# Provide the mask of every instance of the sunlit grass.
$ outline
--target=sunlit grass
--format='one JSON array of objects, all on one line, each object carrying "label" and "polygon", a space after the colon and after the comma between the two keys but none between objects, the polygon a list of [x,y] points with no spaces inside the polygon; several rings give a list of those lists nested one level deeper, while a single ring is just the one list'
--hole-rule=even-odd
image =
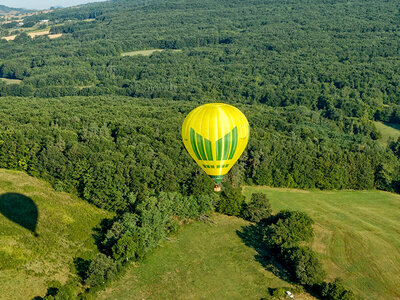
[{"label": "sunlit grass", "polygon": [[324,265],[330,279],[337,277],[342,277],[348,286],[352,288],[362,299],[396,299],[400,297],[400,195],[377,191],[304,191],[292,189],[275,189],[263,187],[245,187],[245,194],[248,198],[252,192],[261,192],[266,194],[272,203],[272,207],[275,212],[282,209],[299,210],[307,212],[315,221],[315,239],[311,247],[322,255]]},{"label": "sunlit grass", "polygon": [[[183,227],[171,240],[163,242],[156,250],[149,254],[145,260],[129,270],[125,276],[100,295],[99,299],[258,299],[268,296],[268,288],[287,287],[291,285],[265,269],[256,259],[257,253],[253,248],[246,246],[237,233],[250,223],[238,218],[221,215],[215,215],[213,219],[215,223],[194,222]],[[297,295],[296,299],[312,299],[308,294]]]},{"label": "sunlit grass", "polygon": [[[37,206],[38,215],[36,231],[38,235],[37,238],[31,231],[5,216],[4,210],[0,214],[0,299],[31,299],[36,296],[44,296],[47,289],[47,282],[51,280],[58,280],[64,282],[70,274],[70,266],[74,257],[83,254],[97,253],[97,249],[94,242],[92,229],[104,218],[108,216],[108,214],[71,195],[54,191],[49,184],[20,172],[11,171],[0,169],[0,197],[5,197],[11,193],[20,194],[29,199]],[[29,218],[33,216],[26,215],[20,217]]]},{"label": "sunlit grass", "polygon": [[380,141],[386,145],[390,140],[391,139],[398,140],[396,139],[400,137],[400,124],[387,123],[379,122],[374,122],[376,127],[381,134],[382,136],[381,135]]}]

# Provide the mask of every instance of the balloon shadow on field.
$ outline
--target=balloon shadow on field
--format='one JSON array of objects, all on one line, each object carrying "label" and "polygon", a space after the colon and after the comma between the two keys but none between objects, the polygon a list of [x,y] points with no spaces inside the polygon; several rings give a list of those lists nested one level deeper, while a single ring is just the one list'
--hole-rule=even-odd
[{"label": "balloon shadow on field", "polygon": [[1,195],[0,196],[0,214],[1,214],[8,219],[13,222],[32,232],[35,237],[37,237],[36,229],[39,215],[37,206],[32,199],[22,194],[16,193],[6,193]]}]

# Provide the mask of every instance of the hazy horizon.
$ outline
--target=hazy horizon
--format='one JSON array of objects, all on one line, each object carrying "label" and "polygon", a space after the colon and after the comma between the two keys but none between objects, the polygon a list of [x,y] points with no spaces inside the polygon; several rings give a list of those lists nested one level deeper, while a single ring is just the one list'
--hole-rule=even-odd
[{"label": "hazy horizon", "polygon": [[53,6],[60,6],[65,7],[74,6],[82,4],[86,4],[92,2],[102,2],[107,0],[38,0],[34,1],[30,0],[0,0],[0,5],[3,5],[15,8],[38,9],[47,9]]}]

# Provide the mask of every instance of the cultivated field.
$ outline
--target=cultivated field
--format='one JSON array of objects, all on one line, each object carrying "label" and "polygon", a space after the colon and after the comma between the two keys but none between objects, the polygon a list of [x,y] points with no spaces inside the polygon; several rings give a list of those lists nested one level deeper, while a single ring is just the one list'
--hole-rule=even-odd
[{"label": "cultivated field", "polygon": [[[50,39],[54,39],[62,36],[62,34],[48,34],[50,33],[49,30],[45,30],[43,31],[27,32],[27,33],[31,38],[35,38],[37,36],[47,35]],[[14,40],[16,37],[16,35],[13,35],[11,36],[4,37],[2,38],[8,41]]]},{"label": "cultivated field", "polygon": [[[121,53],[121,56],[134,56],[138,55],[149,56],[155,52],[161,52],[166,50],[164,49],[153,49],[149,50],[144,50],[128,52]],[[169,50],[171,51],[176,52],[180,52],[183,50],[177,49],[175,50]]]},{"label": "cultivated field", "polygon": [[[185,226],[170,240],[164,242],[135,267],[132,267],[122,279],[112,284],[111,288],[100,294],[99,299],[258,299],[268,296],[268,288],[285,287],[291,286],[265,269],[256,259],[257,253],[253,248],[246,246],[237,233],[250,223],[238,218],[221,215],[215,215],[213,219],[215,223],[194,222]],[[315,299],[307,294],[297,294],[295,299]]]},{"label": "cultivated field", "polygon": [[400,195],[377,191],[306,191],[291,189],[278,189],[259,187],[247,187],[243,190],[248,198],[252,192],[262,192],[266,194],[272,203],[272,207],[275,212],[282,209],[301,210],[307,212],[315,221],[315,239],[311,247],[322,255],[324,265],[330,279],[337,277],[342,277],[347,285],[353,289],[362,299],[400,299]]},{"label": "cultivated field", "polygon": [[71,265],[74,257],[81,255],[89,256],[97,251],[92,235],[92,230],[107,214],[101,210],[93,207],[85,202],[65,193],[56,192],[46,183],[19,172],[0,169],[0,299],[31,299],[36,296],[44,296],[47,289],[47,281],[54,280],[65,281],[70,273]]}]

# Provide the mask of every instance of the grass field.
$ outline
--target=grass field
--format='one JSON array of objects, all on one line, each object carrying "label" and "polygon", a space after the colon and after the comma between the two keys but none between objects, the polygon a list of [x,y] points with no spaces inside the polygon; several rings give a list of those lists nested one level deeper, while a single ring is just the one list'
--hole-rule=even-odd
[{"label": "grass field", "polygon": [[390,139],[391,138],[392,138],[396,140],[400,137],[400,125],[398,124],[387,123],[379,122],[374,122],[376,127],[378,130],[382,135],[380,139],[380,141],[386,145]]},{"label": "grass field", "polygon": [[[166,49],[153,49],[149,50],[144,50],[128,52],[121,53],[121,56],[134,56],[138,55],[149,56],[155,52],[161,52],[165,50]],[[183,50],[178,50],[178,49],[176,50],[169,50],[171,51],[176,52],[180,52]]]},{"label": "grass field", "polygon": [[1,81],[5,81],[8,84],[19,84],[23,81],[22,80],[16,79],[0,78]]},{"label": "grass field", "polygon": [[85,202],[65,193],[56,192],[46,183],[20,172],[0,169],[0,299],[31,299],[36,296],[44,296],[47,289],[47,281],[54,280],[65,281],[70,273],[70,266],[75,255],[88,255],[97,251],[92,236],[92,230],[107,214],[101,210],[93,207]]},{"label": "grass field", "polygon": [[275,212],[282,209],[301,210],[307,212],[315,221],[315,238],[312,245],[313,249],[321,254],[329,278],[342,277],[346,283],[350,287],[363,299],[400,299],[400,195],[377,191],[304,191],[292,189],[277,189],[262,187],[245,187],[244,192],[247,198],[254,192],[262,192],[266,194],[272,203],[272,207]]},{"label": "grass field", "polygon": [[[291,285],[280,279],[264,268],[255,258],[257,254],[253,248],[247,247],[237,233],[250,223],[238,218],[221,215],[214,215],[215,224],[211,223],[194,222],[185,226],[169,241],[165,241],[142,262],[138,266],[132,267],[124,277],[107,290],[99,295],[99,299],[258,299],[268,295],[268,288],[287,287]],[[315,299],[307,294],[296,295],[296,299]]]}]

